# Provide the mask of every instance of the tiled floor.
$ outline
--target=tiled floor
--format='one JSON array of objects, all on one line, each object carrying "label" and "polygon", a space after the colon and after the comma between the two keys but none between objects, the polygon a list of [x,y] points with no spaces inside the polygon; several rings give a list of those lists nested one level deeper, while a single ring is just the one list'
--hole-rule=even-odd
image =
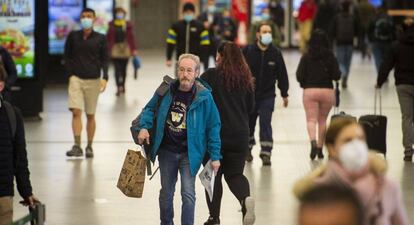
[{"label": "tiled floor", "polygon": [[[48,225],[111,225],[115,224],[130,225],[159,225],[158,196],[160,186],[158,174],[152,181],[147,181],[142,199],[133,199],[125,197],[115,186],[127,148],[135,148],[129,134],[129,123],[149,99],[164,74],[172,74],[172,70],[164,66],[164,51],[141,51],[143,67],[139,72],[139,78],[136,82],[130,77],[127,84],[127,94],[119,98],[115,97],[114,80],[112,76],[108,89],[100,98],[97,116],[98,126],[95,145],[96,157],[92,160],[71,160],[66,158],[65,153],[72,145],[72,139],[70,122],[71,116],[67,109],[67,95],[65,87],[50,87],[45,90],[45,111],[42,115],[43,120],[39,122],[27,122],[26,126],[31,176],[35,193],[47,206]],[[257,224],[262,225],[274,224],[279,225],[294,225],[297,203],[291,192],[292,184],[299,178],[315,166],[308,159],[308,143],[305,124],[305,117],[301,99],[302,91],[296,81],[295,74],[300,55],[295,52],[284,52],[291,83],[290,94],[290,106],[286,109],[282,108],[280,98],[277,99],[276,108],[273,118],[275,148],[272,159],[273,163],[272,167],[262,167],[258,155],[258,148],[254,152],[255,160],[246,166],[245,173],[250,181],[252,193],[256,199]],[[414,219],[414,164],[403,164],[401,142],[400,113],[392,77],[383,90],[383,113],[388,116],[388,122],[389,176],[402,186],[405,203],[412,222]],[[375,70],[372,62],[361,60],[358,54],[354,56],[349,90],[342,92],[342,110],[357,116],[372,112],[374,100]],[[241,216],[237,201],[226,188],[224,194],[221,219],[223,224],[241,224]],[[202,224],[208,215],[202,186],[197,180],[196,224]],[[15,198],[15,220],[26,214],[26,209],[18,205],[19,198]],[[175,199],[176,225],[180,220],[180,196],[178,191]]]}]

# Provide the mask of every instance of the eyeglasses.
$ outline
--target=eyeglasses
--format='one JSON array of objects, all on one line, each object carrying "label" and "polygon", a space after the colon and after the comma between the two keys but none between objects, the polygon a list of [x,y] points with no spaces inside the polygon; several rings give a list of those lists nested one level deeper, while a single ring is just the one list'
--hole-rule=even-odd
[{"label": "eyeglasses", "polygon": [[178,70],[179,73],[185,73],[185,72],[189,74],[193,74],[195,71],[191,68],[189,68],[179,67]]}]

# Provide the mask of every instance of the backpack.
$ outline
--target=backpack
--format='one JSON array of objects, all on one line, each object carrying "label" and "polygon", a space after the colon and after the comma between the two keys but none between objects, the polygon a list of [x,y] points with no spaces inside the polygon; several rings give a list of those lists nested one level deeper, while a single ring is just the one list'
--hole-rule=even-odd
[{"label": "backpack", "polygon": [[336,38],[338,42],[353,42],[353,41],[355,34],[354,19],[353,15],[344,14],[340,14],[337,18],[336,25]]},{"label": "backpack", "polygon": [[3,104],[6,110],[6,112],[10,125],[11,133],[13,141],[14,140],[16,135],[16,130],[17,124],[16,117],[16,113],[13,107],[10,103],[6,101],[2,101],[1,103]]},{"label": "backpack", "polygon": [[[155,93],[158,95],[157,103],[155,109],[154,108],[153,126],[152,128],[148,130],[150,137],[154,137],[156,129],[157,119],[157,112],[163,98],[165,96],[169,89],[170,85],[174,80],[174,79],[167,75],[163,77],[163,81],[157,89]],[[142,115],[142,112],[132,121],[130,129],[132,137],[135,143],[135,144],[139,145],[138,138],[139,131],[138,129],[140,124],[139,123],[141,119]],[[150,159],[151,159],[151,153],[153,142],[151,140],[149,145],[145,144],[144,145],[143,147],[147,157],[147,171],[148,175],[152,175]]]},{"label": "backpack", "polygon": [[394,27],[392,21],[391,22],[390,18],[384,17],[380,17],[379,19],[375,21],[374,30],[374,38],[379,41],[392,41],[394,37]]}]

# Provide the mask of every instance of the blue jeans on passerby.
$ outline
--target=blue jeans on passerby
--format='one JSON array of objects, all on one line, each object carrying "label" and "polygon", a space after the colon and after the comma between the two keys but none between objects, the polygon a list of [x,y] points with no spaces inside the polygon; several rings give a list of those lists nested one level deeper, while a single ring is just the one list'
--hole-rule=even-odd
[{"label": "blue jeans on passerby", "polygon": [[254,112],[249,116],[250,137],[249,146],[250,151],[256,143],[254,136],[257,118],[259,117],[260,132],[259,133],[261,149],[261,154],[265,154],[270,155],[273,148],[273,140],[271,120],[274,109],[275,99],[274,97],[261,100],[256,100],[256,104]]},{"label": "blue jeans on passerby", "polygon": [[190,167],[188,156],[188,153],[177,153],[164,149],[160,149],[158,155],[161,180],[161,188],[159,198],[160,215],[161,225],[173,225],[174,210],[173,206],[173,202],[178,173],[180,172],[182,205],[181,220],[182,225],[194,225],[195,199],[195,176],[191,176]]},{"label": "blue jeans on passerby", "polygon": [[380,67],[383,60],[387,53],[391,48],[391,43],[384,42],[386,43],[378,42],[373,42],[371,43],[373,55],[374,56],[375,64],[378,73],[380,68]]},{"label": "blue jeans on passerby", "polygon": [[336,52],[337,58],[340,68],[342,75],[343,82],[346,84],[347,81],[349,76],[350,68],[352,59],[353,49],[353,45],[338,45],[336,48]]}]

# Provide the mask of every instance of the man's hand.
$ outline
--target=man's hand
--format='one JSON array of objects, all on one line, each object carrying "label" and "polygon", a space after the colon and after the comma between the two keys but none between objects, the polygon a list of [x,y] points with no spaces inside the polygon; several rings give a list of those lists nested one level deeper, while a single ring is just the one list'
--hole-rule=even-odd
[{"label": "man's hand", "polygon": [[214,170],[215,173],[217,173],[220,167],[220,161],[218,160],[214,161],[211,161],[211,165],[213,170]]},{"label": "man's hand", "polygon": [[40,202],[33,194],[32,196],[30,196],[24,199],[25,200],[21,203],[25,206],[33,207],[35,203]]},{"label": "man's hand", "polygon": [[167,60],[166,63],[167,67],[171,67],[172,65],[172,61],[171,60]]},{"label": "man's hand", "polygon": [[145,140],[146,144],[150,144],[150,137],[149,133],[147,129],[141,129],[138,135],[138,143],[142,145],[142,143],[143,145]]},{"label": "man's hand", "polygon": [[283,100],[283,105],[286,109],[288,106],[289,101],[287,97],[284,97]]},{"label": "man's hand", "polygon": [[107,84],[107,80],[103,79],[101,79],[100,82],[100,91],[101,93],[105,91]]}]

